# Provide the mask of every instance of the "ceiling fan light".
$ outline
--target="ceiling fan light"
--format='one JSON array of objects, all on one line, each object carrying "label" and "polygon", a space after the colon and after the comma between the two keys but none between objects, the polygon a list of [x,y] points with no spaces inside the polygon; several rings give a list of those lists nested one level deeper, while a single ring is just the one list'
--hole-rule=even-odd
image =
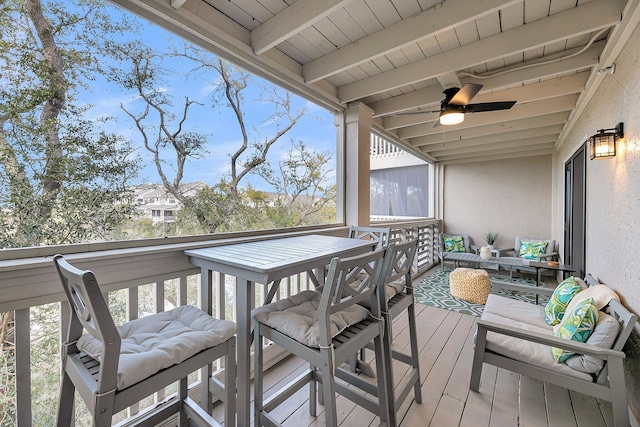
[{"label": "ceiling fan light", "polygon": [[439,117],[441,125],[454,125],[463,122],[464,118],[464,113],[455,110],[453,111],[445,111],[441,112]]}]

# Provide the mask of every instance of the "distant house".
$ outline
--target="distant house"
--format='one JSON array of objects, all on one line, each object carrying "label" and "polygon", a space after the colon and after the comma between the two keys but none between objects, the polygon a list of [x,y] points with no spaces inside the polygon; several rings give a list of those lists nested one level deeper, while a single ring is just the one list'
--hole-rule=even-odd
[{"label": "distant house", "polygon": [[[181,202],[175,198],[173,194],[167,192],[163,185],[159,184],[140,184],[129,188],[132,195],[129,201],[144,217],[151,219],[154,223],[175,221],[178,212],[182,207]],[[183,195],[188,196],[193,196],[206,185],[201,182],[193,182],[181,185],[180,189]]]}]

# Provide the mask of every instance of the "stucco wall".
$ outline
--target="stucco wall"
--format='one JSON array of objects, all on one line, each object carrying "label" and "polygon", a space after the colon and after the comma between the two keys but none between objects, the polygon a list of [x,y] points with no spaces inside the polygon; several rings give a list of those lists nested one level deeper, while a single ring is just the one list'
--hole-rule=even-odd
[{"label": "stucco wall", "polygon": [[[638,27],[617,60],[615,74],[607,75],[567,138],[554,160],[554,174],[555,204],[558,208],[554,216],[554,230],[561,235],[563,229],[562,220],[562,186],[563,164],[585,140],[585,135],[593,135],[598,129],[614,127],[618,122],[623,122],[625,127],[625,139],[617,146],[618,154],[614,159],[587,161],[587,197],[586,270],[617,291],[623,299],[623,303],[635,313],[640,315],[640,47],[640,31]],[[625,366],[627,373],[627,386],[630,401],[636,414],[640,414],[640,346],[638,335],[634,334],[631,344],[625,349],[628,357]],[[640,326],[636,326],[636,332],[640,332]]]},{"label": "stucco wall", "polygon": [[503,160],[448,165],[444,165],[443,214],[445,233],[468,233],[477,246],[485,245],[483,234],[489,230],[498,232],[499,236],[494,246],[498,248],[513,248],[515,236],[546,239],[551,237],[551,190],[552,176],[551,169],[552,161],[551,156],[537,156],[505,161]]}]

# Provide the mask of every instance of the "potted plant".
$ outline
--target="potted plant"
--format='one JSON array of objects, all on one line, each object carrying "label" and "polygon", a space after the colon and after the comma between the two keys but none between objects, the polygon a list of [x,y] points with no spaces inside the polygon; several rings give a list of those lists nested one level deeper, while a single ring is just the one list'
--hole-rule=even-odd
[{"label": "potted plant", "polygon": [[489,248],[489,249],[493,249],[493,245],[496,240],[498,236],[498,232],[488,231],[484,233],[484,237],[486,241]]}]

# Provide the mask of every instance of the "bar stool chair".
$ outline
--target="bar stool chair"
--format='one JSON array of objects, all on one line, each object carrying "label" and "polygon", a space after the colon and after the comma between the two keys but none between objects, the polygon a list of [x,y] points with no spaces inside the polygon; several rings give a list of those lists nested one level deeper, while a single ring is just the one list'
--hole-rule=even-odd
[{"label": "bar stool chair", "polygon": [[[351,225],[349,231],[348,238],[367,239],[377,242],[376,249],[387,247],[390,241],[391,231],[390,227],[377,227],[357,226]],[[352,372],[361,372],[371,377],[374,376],[372,368],[364,362],[365,358],[364,349],[360,350],[360,356],[355,355],[350,359],[349,363]]]},{"label": "bar stool chair", "polygon": [[225,358],[224,384],[214,378],[203,379],[201,386],[207,388],[206,396],[210,398],[212,392],[225,403],[225,426],[235,426],[235,336],[236,326],[234,322],[214,319],[203,311],[191,306],[184,306],[131,321],[116,327],[94,273],[88,270],[83,271],[71,265],[60,255],[55,255],[54,261],[71,308],[68,329],[63,333],[62,356],[62,382],[57,420],[57,427],[67,427],[74,424],[74,391],[77,390],[87,406],[95,426],[111,426],[112,416],[164,387],[179,381],[178,396],[152,410],[144,413],[130,425],[156,425],[177,413],[179,426],[193,425],[206,426],[219,425],[213,418],[187,395],[187,375],[221,358]]},{"label": "bar stool chair", "polygon": [[391,231],[390,227],[374,227],[354,226],[350,226],[349,233],[349,238],[368,239],[377,242],[376,249],[379,248],[386,247],[389,243],[390,239]]},{"label": "bar stool chair", "polygon": [[[385,365],[382,338],[385,328],[380,314],[378,293],[382,286],[385,249],[379,249],[365,254],[345,259],[334,258],[330,265],[327,279],[322,291],[304,291],[291,297],[254,309],[252,315],[255,322],[254,383],[255,426],[276,426],[280,425],[270,412],[310,382],[310,414],[316,415],[316,403],[317,385],[321,384],[325,413],[325,424],[330,427],[337,427],[336,392],[380,417],[381,425],[389,425],[388,420],[394,412],[388,392],[387,375],[384,371]],[[263,337],[309,362],[311,368],[265,401],[263,386]],[[375,399],[336,377],[338,366],[348,360],[352,355],[373,340],[376,357],[376,371],[378,380]],[[350,286],[357,278],[363,278],[356,288]],[[367,309],[358,303],[367,301],[371,308]]]},{"label": "bar stool chair", "polygon": [[[415,319],[415,310],[411,271],[417,251],[417,238],[407,242],[391,244],[386,251],[384,269],[387,273],[384,286],[385,292],[379,293],[381,312],[387,329],[383,339],[383,351],[385,355],[384,359],[387,364],[384,371],[387,376],[386,383],[390,385],[390,390],[394,390],[390,397],[393,401],[393,407],[397,411],[413,389],[416,403],[422,403],[419,363],[419,352],[417,340],[417,331]],[[393,349],[392,342],[393,338],[392,323],[394,319],[403,314],[403,311],[407,316],[409,335],[409,353]],[[408,365],[409,369],[398,386],[394,388],[395,382],[393,364],[394,360]],[[363,382],[358,385],[362,390],[375,396],[378,388],[367,382]],[[395,417],[390,417],[389,427],[397,426],[397,412]],[[346,381],[353,383],[354,377],[344,376]],[[369,343],[365,348],[374,349],[373,343]],[[366,365],[364,358],[359,363]],[[342,372],[338,372],[339,377],[343,377]],[[355,381],[360,381],[356,376]],[[361,357],[365,356],[361,352]]]},{"label": "bar stool chair", "polygon": [[[398,409],[407,397],[413,387],[414,393],[414,398],[417,404],[422,403],[419,363],[419,352],[417,340],[417,333],[413,287],[412,282],[412,268],[418,247],[418,239],[414,239],[404,243],[391,244],[385,260],[387,275],[385,285],[385,295],[380,302],[382,314],[389,331],[384,338],[391,352],[390,364],[385,371],[389,377],[387,381],[393,386],[394,382],[392,363],[391,359],[399,361],[409,366],[410,370],[404,377],[402,383],[396,388],[395,399],[395,408]],[[404,312],[407,316],[409,335],[409,354],[393,349],[392,344],[393,337],[392,326],[392,321]]]}]

